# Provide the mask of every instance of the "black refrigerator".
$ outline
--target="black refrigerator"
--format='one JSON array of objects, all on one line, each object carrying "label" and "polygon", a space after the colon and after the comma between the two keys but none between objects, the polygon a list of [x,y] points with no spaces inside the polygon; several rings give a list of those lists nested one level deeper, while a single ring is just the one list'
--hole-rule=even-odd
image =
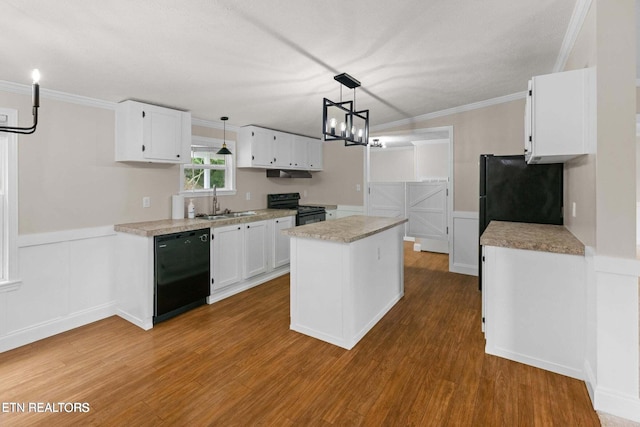
[{"label": "black refrigerator", "polygon": [[[479,238],[492,220],[563,225],[563,163],[527,165],[523,155],[498,156],[484,154],[480,156],[479,227]],[[482,289],[482,248],[479,244],[479,289]]]}]

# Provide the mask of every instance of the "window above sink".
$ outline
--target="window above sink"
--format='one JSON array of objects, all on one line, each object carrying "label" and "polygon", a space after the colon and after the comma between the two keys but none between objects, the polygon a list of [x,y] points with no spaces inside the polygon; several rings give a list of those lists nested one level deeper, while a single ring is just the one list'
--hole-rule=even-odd
[{"label": "window above sink", "polygon": [[226,141],[227,146],[233,154],[225,156],[216,154],[223,144],[223,140],[203,137],[193,136],[191,143],[191,163],[181,164],[180,183],[180,193],[188,197],[211,196],[215,184],[217,195],[236,195],[235,176],[235,156],[236,148],[235,141]]}]

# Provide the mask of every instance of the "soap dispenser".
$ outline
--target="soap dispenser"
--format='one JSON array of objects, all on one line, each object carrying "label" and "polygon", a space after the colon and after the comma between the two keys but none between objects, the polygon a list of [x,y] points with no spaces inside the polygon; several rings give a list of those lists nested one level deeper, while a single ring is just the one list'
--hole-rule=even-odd
[{"label": "soap dispenser", "polygon": [[193,199],[190,199],[188,206],[188,218],[190,219],[194,219],[195,217],[195,207],[193,203]]}]

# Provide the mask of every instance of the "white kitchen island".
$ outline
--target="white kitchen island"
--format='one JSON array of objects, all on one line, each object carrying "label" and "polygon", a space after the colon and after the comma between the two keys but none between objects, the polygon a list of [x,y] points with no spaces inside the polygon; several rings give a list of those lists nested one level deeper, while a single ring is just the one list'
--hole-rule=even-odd
[{"label": "white kitchen island", "polygon": [[291,239],[291,286],[290,301],[291,329],[304,334],[347,349],[352,349],[365,334],[404,296],[403,254],[404,218],[388,218],[356,215],[330,221],[320,222],[283,230]]}]

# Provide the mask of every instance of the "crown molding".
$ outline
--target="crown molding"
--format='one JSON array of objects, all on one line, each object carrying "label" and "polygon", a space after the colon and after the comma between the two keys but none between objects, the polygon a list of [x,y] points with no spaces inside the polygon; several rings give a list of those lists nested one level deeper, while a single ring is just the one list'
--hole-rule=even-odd
[{"label": "crown molding", "polygon": [[[97,99],[48,89],[40,88],[40,97],[70,103],[87,106],[112,110],[117,108],[118,103],[114,102]],[[0,91],[25,95],[31,95],[32,87],[33,86],[0,80]],[[202,119],[192,117],[192,125],[223,130],[223,123],[220,121],[213,121]],[[227,123],[226,129],[232,131],[237,132],[240,126],[228,125]]]},{"label": "crown molding", "polygon": [[575,5],[563,42],[561,46],[559,54],[552,72],[559,72],[564,70],[567,61],[579,33],[582,28],[585,19],[592,3],[592,0],[578,0]]},{"label": "crown molding", "polygon": [[[116,110],[117,103],[93,98],[76,95],[44,88],[40,87],[40,96],[43,98],[70,103],[106,109],[112,110]],[[5,81],[0,81],[0,90],[7,92],[26,95],[31,95],[32,86]]]},{"label": "crown molding", "polygon": [[516,93],[460,106],[447,109],[414,117],[378,125],[372,126],[370,130],[371,132],[375,132],[419,122],[463,112],[469,111],[512,101],[526,98],[526,91]]},{"label": "crown molding", "polygon": [[[224,129],[224,125],[222,121],[214,121],[192,117],[192,126],[197,126],[209,128],[222,130]],[[231,131],[238,132],[240,128],[240,126],[231,125],[227,124],[226,129]]]}]

